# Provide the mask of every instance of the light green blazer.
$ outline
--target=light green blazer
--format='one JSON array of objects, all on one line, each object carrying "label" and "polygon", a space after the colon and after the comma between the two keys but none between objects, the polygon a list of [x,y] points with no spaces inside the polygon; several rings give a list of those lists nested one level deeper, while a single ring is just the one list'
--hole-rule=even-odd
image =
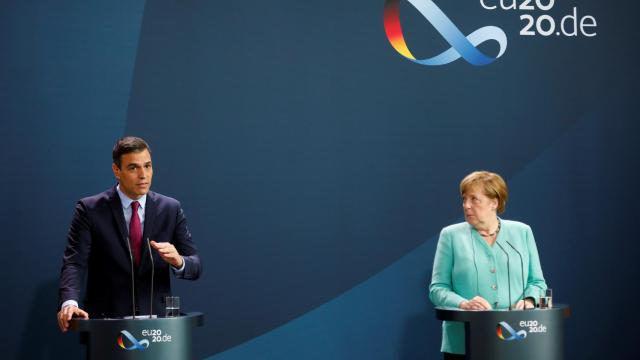
[{"label": "light green blazer", "polygon": [[[450,307],[457,308],[462,301],[471,299],[477,295],[486,299],[494,309],[505,309],[524,297],[533,297],[537,303],[540,296],[547,287],[542,272],[537,249],[531,228],[527,225],[519,222],[500,219],[501,228],[493,247],[489,245],[472,226],[465,222],[445,227],[441,232],[435,255],[429,297],[433,304],[438,307]],[[465,354],[464,323],[444,321],[441,351],[456,354]],[[511,295],[509,293],[509,284],[507,272],[507,257],[500,246],[508,253],[509,263]],[[519,253],[522,257],[522,266]]]}]

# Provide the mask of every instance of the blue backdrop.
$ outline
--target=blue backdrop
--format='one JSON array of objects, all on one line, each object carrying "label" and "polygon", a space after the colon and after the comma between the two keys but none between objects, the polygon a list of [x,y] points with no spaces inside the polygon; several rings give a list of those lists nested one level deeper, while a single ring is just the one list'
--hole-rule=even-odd
[{"label": "blue backdrop", "polygon": [[[264,1],[31,1],[0,2],[0,114],[2,135],[2,228],[7,328],[0,336],[7,358],[39,359],[80,358],[84,354],[75,334],[60,335],[56,324],[57,278],[75,200],[113,186],[109,151],[117,138],[129,133],[148,139],[154,152],[154,190],[181,199],[203,259],[204,273],[200,281],[173,283],[186,311],[204,311],[207,324],[195,332],[194,347],[199,358],[219,359],[439,359],[440,328],[426,295],[437,237],[441,227],[463,220],[457,184],[470,170],[487,169],[501,173],[510,185],[510,201],[504,217],[529,223],[534,230],[547,283],[554,289],[555,302],[570,303],[574,313],[566,324],[567,359],[625,358],[634,354],[635,344],[629,339],[636,327],[634,284],[640,273],[636,260],[640,247],[635,237],[639,212],[634,200],[640,149],[636,111],[638,38],[636,1],[556,0],[518,3],[522,10],[485,9],[480,1],[435,1],[465,35],[489,25],[501,28],[509,41],[505,54],[488,66],[476,67],[461,59],[443,66],[423,66],[404,59],[389,43],[383,22],[384,0],[354,0],[346,2]],[[400,18],[407,46],[420,59],[434,56],[450,48],[440,32],[406,1],[400,1]],[[494,58],[500,47],[488,40],[477,47]],[[571,19],[561,21],[576,10],[579,36],[568,36],[573,30]],[[579,27],[584,16],[595,18],[596,27]],[[526,10],[531,5],[554,5],[548,10]],[[487,8],[501,2],[484,0]]]}]

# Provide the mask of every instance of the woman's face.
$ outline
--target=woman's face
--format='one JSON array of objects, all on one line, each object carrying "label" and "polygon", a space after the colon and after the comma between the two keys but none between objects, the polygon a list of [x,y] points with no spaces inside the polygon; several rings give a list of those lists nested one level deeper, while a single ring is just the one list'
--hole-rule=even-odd
[{"label": "woman's face", "polygon": [[463,208],[465,219],[469,224],[475,227],[490,223],[495,219],[497,215],[496,211],[498,203],[498,199],[491,199],[485,195],[480,185],[473,185],[464,192],[462,196]]}]

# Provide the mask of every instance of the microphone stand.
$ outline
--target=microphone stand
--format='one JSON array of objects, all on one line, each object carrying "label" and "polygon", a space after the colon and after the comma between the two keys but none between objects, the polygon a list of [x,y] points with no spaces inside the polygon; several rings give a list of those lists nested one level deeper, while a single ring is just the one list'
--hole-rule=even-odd
[{"label": "microphone stand", "polygon": [[[522,299],[524,303],[525,297],[525,290],[524,273],[523,258],[520,252],[508,241],[506,241],[509,246],[519,255],[521,264],[521,274],[523,290],[522,293]],[[523,306],[524,310],[525,309],[527,308]]]},{"label": "microphone stand", "polygon": [[154,271],[155,267],[153,257],[153,253],[152,255],[151,248],[149,238],[147,238],[147,244],[149,252],[151,263],[151,274],[150,295],[150,311],[149,318],[152,318],[153,314],[153,305],[154,275]]},{"label": "microphone stand", "polygon": [[134,265],[132,252],[131,250],[130,239],[131,238],[127,237],[127,242],[128,250],[130,257],[131,271],[131,275],[132,297],[132,319],[136,320],[135,309],[135,282]]}]

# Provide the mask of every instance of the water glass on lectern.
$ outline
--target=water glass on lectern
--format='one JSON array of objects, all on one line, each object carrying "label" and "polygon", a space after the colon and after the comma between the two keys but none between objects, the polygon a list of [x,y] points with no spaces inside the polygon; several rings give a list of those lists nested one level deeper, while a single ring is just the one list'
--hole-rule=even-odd
[{"label": "water glass on lectern", "polygon": [[553,307],[552,294],[552,289],[548,288],[540,298],[540,308],[543,309],[551,308]]},{"label": "water glass on lectern", "polygon": [[167,317],[176,317],[180,315],[180,298],[177,296],[167,296],[165,299],[165,306],[166,310],[165,315]]}]

